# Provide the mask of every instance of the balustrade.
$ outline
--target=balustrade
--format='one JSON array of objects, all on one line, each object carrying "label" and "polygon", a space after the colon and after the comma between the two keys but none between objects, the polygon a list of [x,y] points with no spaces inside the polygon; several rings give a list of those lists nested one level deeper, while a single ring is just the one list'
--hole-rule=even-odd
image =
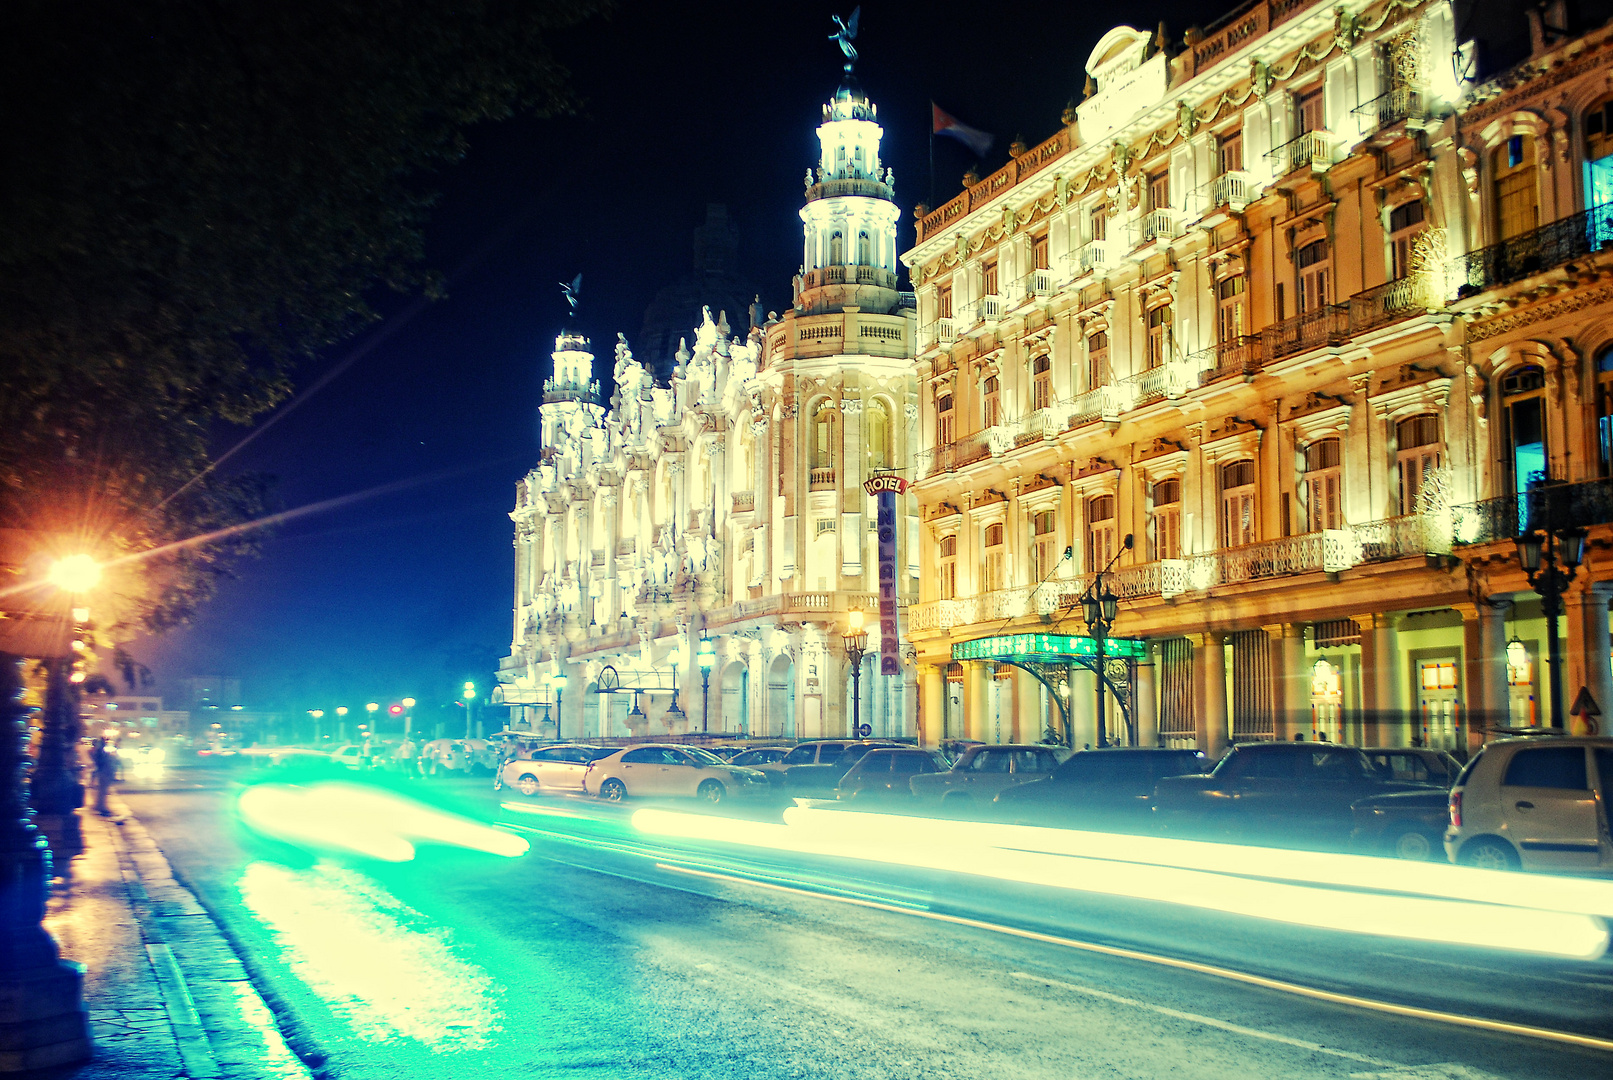
[{"label": "balustrade", "polygon": [[1076,277],[1112,266],[1116,262],[1113,245],[1108,239],[1091,240],[1075,251]]},{"label": "balustrade", "polygon": [[1447,276],[1459,299],[1540,273],[1591,253],[1613,247],[1613,202],[1604,203],[1527,233],[1465,255],[1451,263]]},{"label": "balustrade", "polygon": [[1266,327],[1260,332],[1261,346],[1265,360],[1269,361],[1318,347],[1341,344],[1348,340],[1350,332],[1350,304],[1323,306]]},{"label": "balustrade", "polygon": [[732,498],[733,512],[746,512],[754,510],[754,489],[734,492]]},{"label": "balustrade", "polygon": [[1414,118],[1420,119],[1427,116],[1423,94],[1417,89],[1407,86],[1393,86],[1386,92],[1351,110],[1354,114],[1361,117],[1364,123],[1372,124],[1381,129],[1389,127],[1403,120]]},{"label": "balustrade", "polygon": [[1224,207],[1238,213],[1253,199],[1256,187],[1249,173],[1240,171],[1228,171],[1216,177],[1199,189],[1207,211]]},{"label": "balustrade", "polygon": [[835,486],[836,472],[832,466],[828,468],[812,468],[809,473],[809,490],[831,489]]},{"label": "balustrade", "polygon": [[1278,176],[1306,169],[1317,172],[1325,171],[1333,165],[1337,138],[1330,131],[1314,130],[1302,134],[1268,152],[1266,156],[1274,160]]},{"label": "balustrade", "polygon": [[1137,243],[1141,244],[1159,240],[1172,240],[1183,234],[1183,216],[1180,211],[1170,208],[1148,211],[1137,226]]},{"label": "balustrade", "polygon": [[1232,376],[1250,376],[1259,371],[1264,357],[1261,335],[1238,335],[1192,355],[1188,358],[1190,366],[1202,372],[1199,384],[1204,385]]},{"label": "balustrade", "polygon": [[1349,303],[1349,328],[1351,333],[1359,333],[1400,320],[1425,311],[1436,305],[1429,275],[1421,273],[1389,282],[1351,297]]},{"label": "balustrade", "polygon": [[988,294],[980,297],[978,303],[978,314],[980,319],[987,322],[994,322],[1000,319],[1005,307],[1003,296],[996,294]]}]

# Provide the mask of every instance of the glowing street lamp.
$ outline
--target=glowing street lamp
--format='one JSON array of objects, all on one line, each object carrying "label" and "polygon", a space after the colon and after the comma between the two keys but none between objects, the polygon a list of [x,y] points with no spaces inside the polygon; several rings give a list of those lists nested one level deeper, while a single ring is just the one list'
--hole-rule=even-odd
[{"label": "glowing street lamp", "polygon": [[81,553],[60,558],[51,563],[46,575],[49,583],[62,591],[76,595],[87,592],[98,584],[102,576],[102,567],[91,555]]},{"label": "glowing street lamp", "polygon": [[466,681],[463,685],[461,696],[463,700],[466,713],[466,731],[465,738],[469,740],[472,736],[472,721],[474,701],[477,695],[475,684],[471,681]]},{"label": "glowing street lamp", "polygon": [[843,637],[847,660],[852,672],[852,709],[853,713],[852,738],[864,737],[860,721],[860,678],[862,662],[866,652],[868,636],[864,626],[864,614],[858,607],[848,610],[848,627]]},{"label": "glowing street lamp", "polygon": [[702,733],[709,731],[709,680],[716,658],[714,644],[704,630],[696,653],[697,661],[702,673],[703,692],[702,715]]}]

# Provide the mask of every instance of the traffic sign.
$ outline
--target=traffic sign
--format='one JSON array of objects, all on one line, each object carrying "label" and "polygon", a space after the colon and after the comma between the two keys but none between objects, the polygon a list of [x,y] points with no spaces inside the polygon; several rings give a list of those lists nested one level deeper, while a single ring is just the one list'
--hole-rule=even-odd
[{"label": "traffic sign", "polygon": [[856,727],[855,734],[860,738],[867,738],[871,736],[872,732],[872,728],[870,724],[861,724]]},{"label": "traffic sign", "polygon": [[1587,688],[1583,684],[1570,709],[1570,715],[1577,716],[1593,717],[1601,715],[1601,710]]}]

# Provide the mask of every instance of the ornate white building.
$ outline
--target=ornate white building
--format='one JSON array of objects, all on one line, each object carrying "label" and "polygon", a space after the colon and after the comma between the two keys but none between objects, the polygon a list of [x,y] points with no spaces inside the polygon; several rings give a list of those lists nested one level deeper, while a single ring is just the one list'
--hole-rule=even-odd
[{"label": "ornate white building", "polygon": [[[710,313],[681,350],[669,386],[658,386],[619,336],[608,408],[601,399],[590,342],[574,330],[559,335],[543,400],[541,461],[517,487],[514,627],[510,655],[501,661],[494,701],[512,705],[512,721],[567,738],[701,731],[804,737],[844,734],[849,728],[851,675],[842,638],[851,610],[867,612],[871,639],[862,670],[860,716],[876,735],[914,735],[917,698],[911,662],[897,675],[879,675],[874,503],[862,486],[876,472],[901,469],[916,451],[915,317],[911,295],[898,292],[897,216],[874,107],[849,76],[823,111],[820,160],[806,177],[803,262],[792,309],[739,337]],[[917,524],[911,498],[898,496],[901,603],[917,593]],[[702,700],[701,651],[712,654],[708,700]]]}]

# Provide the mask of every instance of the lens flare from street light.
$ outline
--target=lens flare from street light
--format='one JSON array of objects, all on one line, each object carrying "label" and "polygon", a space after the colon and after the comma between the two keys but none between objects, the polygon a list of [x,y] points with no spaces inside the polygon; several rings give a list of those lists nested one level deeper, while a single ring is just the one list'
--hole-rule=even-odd
[{"label": "lens flare from street light", "polygon": [[340,706],[335,709],[337,715],[345,717],[349,711],[348,707],[344,706]]},{"label": "lens flare from street light", "polygon": [[101,579],[102,569],[99,563],[90,555],[82,553],[63,557],[54,561],[47,572],[47,580],[56,587],[70,593],[83,593],[93,588]]},{"label": "lens flare from street light", "polygon": [[406,708],[413,708],[416,704],[416,699],[412,697],[406,697],[401,700],[402,706]]}]

